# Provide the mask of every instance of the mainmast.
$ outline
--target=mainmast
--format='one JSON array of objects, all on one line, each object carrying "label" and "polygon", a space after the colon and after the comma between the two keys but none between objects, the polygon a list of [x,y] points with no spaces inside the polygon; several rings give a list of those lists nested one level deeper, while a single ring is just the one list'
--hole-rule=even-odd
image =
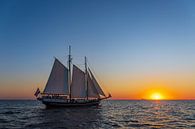
[{"label": "mainmast", "polygon": [[86,89],[87,101],[88,99],[88,78],[87,65],[87,59],[85,55],[85,83],[87,90]]},{"label": "mainmast", "polygon": [[69,93],[69,97],[71,100],[71,60],[72,62],[71,53],[71,46],[69,46],[69,50],[68,61],[68,68],[69,66],[68,77],[69,77],[68,79],[69,91],[70,89]]}]

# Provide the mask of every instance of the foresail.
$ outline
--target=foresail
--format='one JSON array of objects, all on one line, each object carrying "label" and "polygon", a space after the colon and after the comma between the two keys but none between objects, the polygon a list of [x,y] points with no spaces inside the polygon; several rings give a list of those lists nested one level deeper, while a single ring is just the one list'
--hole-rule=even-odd
[{"label": "foresail", "polygon": [[92,82],[94,83],[95,87],[96,88],[98,93],[103,96],[105,96],[105,95],[103,91],[98,83],[95,78],[90,69],[89,70],[90,74],[92,78]]},{"label": "foresail", "polygon": [[100,97],[98,92],[90,76],[89,75],[88,73],[88,97],[97,98],[99,98]]},{"label": "foresail", "polygon": [[71,96],[74,98],[84,98],[86,97],[86,93],[85,80],[85,73],[77,67],[78,66],[73,65],[73,74],[72,78],[71,91]]},{"label": "foresail", "polygon": [[68,70],[59,60],[55,58],[54,64],[48,80],[46,86],[44,90],[44,93],[51,94],[69,94],[68,81]]}]

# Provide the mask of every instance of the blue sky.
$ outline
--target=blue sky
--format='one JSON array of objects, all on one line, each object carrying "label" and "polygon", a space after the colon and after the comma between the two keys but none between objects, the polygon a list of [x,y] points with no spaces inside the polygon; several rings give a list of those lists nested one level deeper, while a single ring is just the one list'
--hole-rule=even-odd
[{"label": "blue sky", "polygon": [[112,0],[24,0],[0,0],[0,57],[1,61],[0,66],[1,88],[9,79],[14,81],[7,87],[11,88],[17,81],[26,79],[31,80],[35,80],[31,83],[36,84],[47,78],[53,63],[53,57],[55,56],[61,60],[66,65],[68,44],[72,46],[74,59],[75,64],[82,64],[82,57],[87,56],[92,66],[101,80],[101,76],[111,76],[118,75],[131,76],[135,75],[142,76],[148,76],[152,74],[174,74],[179,72],[183,72],[192,74],[195,70],[195,20],[195,2],[191,0]]}]

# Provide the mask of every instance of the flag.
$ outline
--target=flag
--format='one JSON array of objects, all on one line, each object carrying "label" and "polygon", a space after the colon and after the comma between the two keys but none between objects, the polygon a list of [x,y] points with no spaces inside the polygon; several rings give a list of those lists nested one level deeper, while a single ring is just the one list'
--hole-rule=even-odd
[{"label": "flag", "polygon": [[40,93],[40,91],[38,87],[34,95],[37,97]]},{"label": "flag", "polygon": [[109,96],[107,97],[112,97],[110,93],[109,92]]}]

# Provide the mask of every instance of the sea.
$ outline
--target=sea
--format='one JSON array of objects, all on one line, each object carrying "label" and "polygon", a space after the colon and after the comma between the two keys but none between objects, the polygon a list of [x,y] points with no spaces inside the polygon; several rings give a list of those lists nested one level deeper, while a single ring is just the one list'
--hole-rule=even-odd
[{"label": "sea", "polygon": [[177,128],[180,129],[191,128],[195,128],[195,101],[157,101],[135,100],[108,100],[102,101],[100,105],[92,107],[68,108],[46,108],[41,102],[34,100],[0,100],[0,129],[64,129],[116,129],[114,128],[129,129],[139,128],[148,129],[156,129],[160,128],[169,129],[173,129]]}]

